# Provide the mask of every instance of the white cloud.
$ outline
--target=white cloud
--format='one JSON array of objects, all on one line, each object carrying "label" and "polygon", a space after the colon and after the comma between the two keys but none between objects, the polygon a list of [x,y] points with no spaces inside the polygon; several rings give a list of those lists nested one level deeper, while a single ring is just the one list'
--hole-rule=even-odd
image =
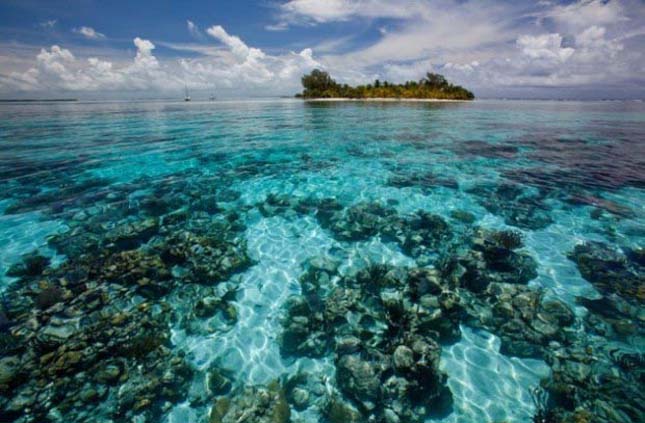
[{"label": "white cloud", "polygon": [[260,49],[249,46],[238,37],[230,34],[221,26],[216,25],[207,29],[207,33],[227,47],[231,54],[228,62],[217,66],[213,63],[196,60],[182,62],[183,69],[189,75],[195,76],[201,80],[207,79],[209,75],[213,75],[212,80],[223,80],[225,84],[232,86],[236,83],[250,84],[255,86],[283,84],[293,90],[302,73],[315,67],[322,66],[313,57],[313,50],[305,49],[298,53],[289,53],[285,55],[277,56],[268,55]]},{"label": "white cloud", "polygon": [[558,5],[550,9],[544,16],[554,19],[557,23],[574,28],[580,28],[592,25],[606,25],[618,23],[627,19],[623,2],[619,0],[580,0],[568,5]]},{"label": "white cloud", "polygon": [[144,60],[147,58],[152,57],[152,52],[155,48],[154,44],[148,40],[136,37],[133,41],[137,49],[137,55],[136,59]]},{"label": "white cloud", "polygon": [[223,27],[218,24],[207,29],[207,33],[229,47],[234,55],[240,59],[246,59],[250,56],[256,57],[260,57],[264,55],[259,49],[250,49],[238,36],[229,35]]},{"label": "white cloud", "polygon": [[415,11],[404,26],[381,33],[381,37],[374,43],[366,47],[340,55],[329,55],[324,58],[336,67],[354,67],[376,66],[388,63],[419,61],[432,58],[438,63],[450,61],[456,63],[482,59],[481,55],[486,54],[491,45],[508,43],[516,37],[508,28],[508,23],[498,18],[502,16],[513,16],[516,6],[510,3],[501,3],[488,0],[480,0],[476,2],[456,2],[452,0],[438,0],[431,2],[414,2],[415,9],[410,6],[404,10]]},{"label": "white cloud", "polygon": [[427,72],[431,72],[436,70],[434,65],[431,60],[427,59],[416,61],[410,63],[401,64],[391,63],[385,65],[382,76],[386,79],[391,81],[400,82],[411,80],[418,80]]},{"label": "white cloud", "polygon": [[[630,0],[615,0],[607,1],[583,0],[564,6],[554,2],[496,2],[484,0],[476,2],[464,2],[449,0],[429,0],[414,2],[419,12],[406,20],[405,24],[391,27],[373,44],[342,54],[329,53],[321,59],[335,74],[344,75],[347,69],[364,76],[362,82],[373,79],[375,75],[396,81],[418,79],[427,71],[441,72],[457,83],[472,87],[486,87],[489,92],[509,86],[542,87],[582,87],[601,84],[633,84],[635,80],[645,81],[640,75],[645,67],[645,58],[641,49],[634,45],[626,49],[627,40],[636,45],[638,37],[645,35],[645,2]],[[337,20],[363,13],[346,7],[343,14],[338,13]],[[342,2],[346,6],[357,2]],[[308,11],[313,18],[315,11]]]},{"label": "white cloud", "polygon": [[606,29],[603,27],[591,26],[575,37],[575,41],[577,50],[576,54],[580,60],[583,60],[592,66],[601,63],[606,63],[611,67],[611,62],[621,53],[624,47],[620,41],[606,38]]},{"label": "white cloud", "polygon": [[576,36],[576,44],[583,46],[591,46],[598,43],[598,41],[603,40],[606,33],[606,28],[593,25],[585,30],[580,34]]},{"label": "white cloud", "polygon": [[189,20],[187,20],[187,26],[188,30],[192,37],[198,40],[204,40],[204,36],[199,28],[196,24]]},{"label": "white cloud", "polygon": [[13,72],[5,83],[11,88],[33,91],[46,90],[96,91],[107,90],[124,90],[154,88],[159,89],[177,84],[177,78],[171,74],[162,69],[158,61],[152,54],[154,47],[152,42],[136,37],[133,42],[138,51],[133,61],[121,67],[115,67],[112,62],[90,57],[86,60],[79,59],[69,50],[56,45],[52,46],[49,50],[43,48],[36,58],[36,65],[27,71],[27,77],[20,77],[18,72]]},{"label": "white cloud", "polygon": [[52,28],[57,24],[57,20],[55,19],[51,19],[53,20],[47,20],[39,23],[38,25],[43,28]]},{"label": "white cloud", "polygon": [[353,17],[375,18],[379,17],[400,18],[411,18],[425,9],[422,1],[415,1],[397,2],[385,0],[291,0],[281,6],[284,18],[296,22],[304,20],[316,23],[322,23],[336,21],[345,21]]},{"label": "white cloud", "polygon": [[133,63],[131,67],[127,68],[128,72],[133,73],[139,72],[145,74],[152,73],[160,67],[160,65],[156,57],[151,53],[155,48],[154,44],[148,40],[143,39],[136,37],[133,42],[137,48],[137,52]]},{"label": "white cloud", "polygon": [[619,41],[607,37],[607,31],[604,27],[592,26],[583,30],[571,41],[570,45],[565,46],[562,35],[558,33],[531,35],[526,34],[518,36],[515,42],[515,48],[498,57],[490,58],[484,61],[458,62],[442,62],[438,60],[424,59],[404,64],[387,64],[384,69],[385,76],[398,80],[418,79],[427,71],[434,71],[446,75],[450,80],[470,87],[488,89],[488,93],[511,87],[541,87],[545,88],[564,87],[575,87],[582,88],[594,86],[594,91],[604,87],[609,90],[619,84],[632,80],[637,73],[633,67],[642,62],[642,56],[631,57]]},{"label": "white cloud", "polygon": [[203,43],[202,42],[196,43],[179,43],[159,41],[157,44],[170,49],[180,52],[187,52],[194,53],[205,56],[209,56],[221,58],[225,49],[221,47]]},{"label": "white cloud", "polygon": [[477,61],[471,61],[473,62],[461,64],[449,62],[444,65],[444,69],[453,69],[457,71],[468,73],[475,71],[477,67],[481,64]]},{"label": "white cloud", "polygon": [[355,39],[355,35],[351,35],[335,38],[328,38],[312,47],[318,54],[332,54],[339,51],[347,48]]},{"label": "white cloud", "polygon": [[83,26],[79,28],[74,28],[72,31],[81,35],[88,39],[97,40],[106,38],[106,36],[102,33],[98,32],[94,29],[90,27],[84,26]]},{"label": "white cloud", "polygon": [[75,58],[70,51],[60,47],[54,44],[48,52],[46,49],[41,49],[41,52],[37,56],[37,62],[41,72],[55,76],[66,83],[72,83],[74,80],[74,75],[67,69],[67,64],[74,62]]},{"label": "white cloud", "polygon": [[532,59],[541,59],[554,60],[563,62],[569,59],[574,54],[575,49],[568,47],[562,47],[562,37],[558,34],[544,34],[537,36],[523,35],[517,39],[517,44],[521,49],[523,54]]},{"label": "white cloud", "polygon": [[520,54],[510,54],[506,57],[494,59],[481,64],[471,75],[471,82],[480,86],[501,87],[509,86],[522,87],[530,86],[541,87],[588,87],[612,89],[615,85],[631,80],[634,75],[631,64],[639,61],[623,54],[623,45],[616,40],[606,38],[606,31],[603,27],[591,26],[574,37],[574,42],[571,47],[563,47],[563,36],[557,33],[543,34],[535,36],[525,35],[518,37],[516,47]]},{"label": "white cloud", "polygon": [[[280,55],[270,55],[257,48],[250,47],[238,37],[231,35],[221,26],[214,26],[208,29],[207,33],[223,44],[225,48],[209,47],[211,55],[197,58],[162,62],[154,55],[155,44],[148,40],[137,37],[133,40],[136,51],[134,58],[124,63],[118,63],[92,56],[85,58],[76,57],[70,50],[55,45],[48,49],[41,49],[36,58],[36,64],[24,72],[12,72],[5,77],[0,77],[0,91],[22,90],[27,91],[67,90],[72,91],[122,91],[143,90],[155,92],[181,91],[185,83],[192,89],[213,89],[215,84],[218,90],[229,88],[232,93],[242,95],[271,93],[278,94],[292,94],[299,90],[299,82],[302,74],[322,65],[314,57],[313,50],[306,48],[299,52],[290,52]],[[173,48],[195,50],[195,45],[180,45]]]},{"label": "white cloud", "polygon": [[[183,60],[156,58],[152,41],[135,38],[136,56],[123,59],[123,52],[108,51],[106,46],[102,47],[103,57],[81,46],[65,49],[59,46],[40,52],[29,51],[30,61],[24,55],[13,60],[5,47],[0,56],[0,65],[6,72],[0,76],[0,92],[12,89],[128,90],[136,88],[166,90],[183,89],[184,80],[190,88],[229,87],[234,94],[288,94],[298,91],[300,75],[314,67],[326,68],[339,82],[362,83],[378,78],[396,81],[419,79],[427,70],[443,73],[452,81],[468,87],[486,87],[491,92],[500,87],[596,87],[609,84],[645,84],[645,54],[641,48],[645,33],[645,3],[641,0],[581,0],[564,4],[555,1],[439,0],[289,0],[278,6],[274,24],[266,26],[266,30],[281,30],[302,24],[304,36],[298,39],[298,52],[285,51],[277,53],[252,46],[218,24],[202,30],[193,21],[187,21],[187,29],[196,41],[188,43],[165,42],[155,40],[155,44],[180,52],[189,52],[191,57]],[[326,39],[313,38],[323,31],[312,31],[312,38],[307,38],[307,29],[312,25],[324,26],[332,22],[346,22],[333,28],[349,28]],[[361,28],[368,28],[371,37],[364,37],[365,31],[355,31],[354,25],[360,20]]]},{"label": "white cloud", "polygon": [[231,68],[249,82],[258,83],[271,78],[272,74],[268,67],[265,53],[259,49],[247,46],[239,37],[228,34],[224,28],[218,24],[207,29],[207,33],[227,46],[237,61]]},{"label": "white cloud", "polygon": [[265,29],[269,31],[285,31],[289,29],[289,26],[287,22],[282,21],[275,24],[265,25]]},{"label": "white cloud", "polygon": [[58,45],[54,45],[49,52],[42,48],[40,53],[37,57],[38,60],[44,62],[53,62],[59,59],[63,61],[72,61],[75,59],[73,55],[70,51],[60,47]]},{"label": "white cloud", "polygon": [[289,14],[305,16],[319,22],[324,22],[336,20],[344,20],[348,18],[357,11],[358,7],[351,3],[357,3],[345,0],[292,0],[282,6],[282,9]]}]

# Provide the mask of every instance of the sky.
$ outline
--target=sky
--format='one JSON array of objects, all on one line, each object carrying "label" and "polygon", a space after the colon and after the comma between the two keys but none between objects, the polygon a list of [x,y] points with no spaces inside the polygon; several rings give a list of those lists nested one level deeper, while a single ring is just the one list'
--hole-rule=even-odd
[{"label": "sky", "polygon": [[327,70],[339,82],[353,84],[368,83],[376,79],[400,82],[419,79],[427,72],[441,73],[453,82],[473,90],[478,97],[507,98],[565,98],[584,99],[645,98],[645,0],[209,0],[1,0],[0,5],[0,98],[76,97],[81,99],[178,97],[187,86],[192,96],[245,97],[290,96],[301,90],[300,77],[315,68]]}]

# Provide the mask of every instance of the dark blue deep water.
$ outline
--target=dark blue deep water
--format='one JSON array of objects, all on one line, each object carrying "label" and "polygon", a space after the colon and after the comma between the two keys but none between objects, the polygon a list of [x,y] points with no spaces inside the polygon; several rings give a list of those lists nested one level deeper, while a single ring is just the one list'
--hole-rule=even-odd
[{"label": "dark blue deep water", "polygon": [[645,358],[645,104],[637,102],[555,102],[479,101],[468,103],[310,103],[280,100],[200,103],[124,103],[0,104],[0,422],[211,422],[464,422],[589,422],[636,423],[645,421]]}]

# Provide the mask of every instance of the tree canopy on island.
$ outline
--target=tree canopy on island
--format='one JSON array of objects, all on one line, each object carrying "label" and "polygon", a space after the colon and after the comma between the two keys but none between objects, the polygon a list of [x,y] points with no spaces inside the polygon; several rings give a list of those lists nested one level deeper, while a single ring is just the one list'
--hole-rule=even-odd
[{"label": "tree canopy on island", "polygon": [[443,75],[428,72],[425,77],[419,81],[409,81],[402,84],[393,84],[386,81],[375,80],[374,84],[362,85],[355,87],[338,83],[326,72],[316,68],[309,74],[302,77],[303,92],[295,96],[299,98],[353,98],[357,99],[370,98],[398,98],[421,99],[437,99],[470,100],[474,99],[474,94],[465,88],[449,83]]}]

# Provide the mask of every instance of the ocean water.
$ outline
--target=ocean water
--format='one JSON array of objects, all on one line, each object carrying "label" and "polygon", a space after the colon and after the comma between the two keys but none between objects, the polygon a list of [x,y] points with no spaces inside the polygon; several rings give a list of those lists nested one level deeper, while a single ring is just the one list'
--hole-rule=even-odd
[{"label": "ocean water", "polygon": [[[636,422],[645,414],[637,398],[612,400],[612,394],[590,383],[610,372],[624,389],[642,390],[644,306],[645,174],[645,104],[637,102],[478,101],[467,103],[307,103],[291,100],[260,101],[25,104],[0,104],[0,288],[3,292],[0,380],[0,415],[7,421],[151,421],[178,422],[282,421],[276,403],[287,402],[291,422],[344,421],[328,410],[337,398],[362,416],[357,421],[528,422],[549,412],[554,421],[565,421],[585,409],[601,421]],[[442,290],[461,298],[462,312],[441,317],[452,322],[455,335],[447,337],[412,325],[399,340],[386,340],[391,332],[356,328],[367,315],[385,327],[395,323],[369,298],[359,272],[379,265],[409,273],[418,268],[440,272]],[[306,296],[306,270],[325,268],[325,276],[316,279],[315,303],[330,304],[334,289],[351,288],[362,295],[345,321],[324,323],[327,346],[318,352],[290,352],[284,335],[291,318],[289,301]],[[440,346],[435,373],[446,375],[442,383],[392,365],[394,347],[405,339],[421,339]],[[445,386],[451,399],[448,406],[428,403],[426,412],[415,408],[421,400],[412,394],[393,400],[381,391],[366,393],[361,384],[372,377],[384,386],[393,374],[429,393]],[[477,235],[511,232],[522,240],[505,264],[520,273],[495,280],[500,269],[477,250]],[[513,303],[511,320],[533,328],[546,318],[540,304],[552,300],[572,311],[572,319],[530,336],[510,329],[495,314],[501,305]],[[362,342],[352,353],[379,370],[343,377],[353,368],[341,368],[342,341],[349,326]],[[403,224],[421,211],[440,218],[449,228],[450,240],[439,246],[422,237],[428,226]],[[476,289],[446,271],[451,258],[466,268],[479,259],[486,289]],[[240,402],[246,389],[270,389],[267,403]],[[553,380],[579,390],[574,399],[560,397]],[[223,397],[232,405],[219,420],[210,409]],[[520,257],[530,257],[535,273],[525,281]],[[403,226],[405,243],[389,232],[391,221]],[[111,365],[119,367],[121,376],[96,378]],[[518,305],[527,293],[540,293],[538,303]],[[19,267],[31,256],[45,257],[44,264]],[[236,406],[256,411],[233,418]],[[114,318],[121,312],[133,317],[127,325]],[[584,257],[574,254],[588,245],[596,249]],[[507,298],[499,291],[523,289]],[[104,295],[98,306],[89,293]],[[535,393],[540,384],[547,401]],[[307,382],[292,382],[305,373]],[[363,212],[370,205],[382,209]]]}]

